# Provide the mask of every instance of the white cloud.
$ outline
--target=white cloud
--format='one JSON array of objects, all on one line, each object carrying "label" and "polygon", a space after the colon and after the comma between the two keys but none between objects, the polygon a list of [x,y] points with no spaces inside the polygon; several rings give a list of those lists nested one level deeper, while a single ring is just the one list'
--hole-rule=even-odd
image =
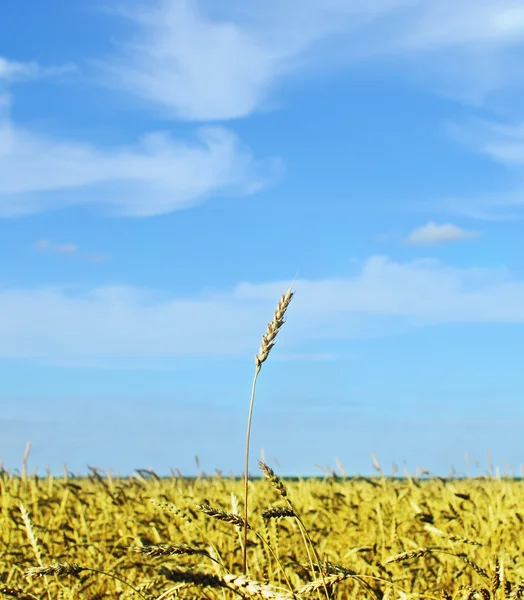
[{"label": "white cloud", "polygon": [[16,62],[0,57],[0,218],[18,216],[66,206],[86,204],[98,205],[115,214],[130,216],[145,216],[169,213],[204,201],[209,195],[223,193],[245,195],[256,192],[279,177],[282,167],[278,159],[257,160],[232,132],[222,127],[208,127],[199,129],[190,139],[176,140],[166,130],[146,134],[133,145],[103,148],[87,142],[61,138],[24,129],[16,124],[8,115],[12,97],[1,88],[16,81],[55,75],[71,70],[71,66],[43,68],[36,62]]},{"label": "white cloud", "polygon": [[100,263],[107,260],[107,256],[100,253],[80,253],[78,245],[73,243],[56,243],[44,238],[39,240],[33,244],[32,249],[38,252],[56,254],[71,257],[77,260],[93,263]]},{"label": "white cloud", "polygon": [[480,234],[476,231],[468,231],[450,223],[440,225],[431,220],[425,225],[415,229],[406,237],[406,243],[412,245],[433,245],[462,240],[477,238]]},{"label": "white cloud", "polygon": [[136,26],[136,32],[130,41],[121,44],[118,55],[102,63],[109,84],[117,85],[163,108],[177,117],[198,120],[212,120],[244,117],[267,105],[270,96],[283,78],[315,68],[324,70],[332,65],[341,66],[364,60],[392,60],[442,92],[475,102],[510,84],[514,88],[524,84],[521,68],[522,56],[517,53],[524,43],[524,9],[512,0],[388,0],[269,0],[252,8],[242,2],[231,0],[219,4],[211,2],[157,0],[153,2],[140,2],[123,14]]},{"label": "white cloud", "polygon": [[99,205],[117,214],[139,216],[164,214],[202,202],[208,195],[220,193],[247,194],[254,193],[278,177],[281,164],[275,160],[256,160],[232,132],[220,127],[201,128],[195,140],[176,141],[166,132],[147,133],[136,145],[101,149],[91,144],[39,135],[22,129],[8,120],[0,120],[0,218],[44,211],[58,207],[82,204]]},{"label": "white cloud", "polygon": [[15,79],[26,79],[35,77],[39,70],[38,64],[35,62],[22,62],[12,61],[0,56],[0,81],[11,81]]},{"label": "white cloud", "polygon": [[515,43],[520,45],[524,40],[524,7],[518,3],[510,1],[493,2],[489,0],[461,0],[453,2],[452,0],[436,0],[425,3],[418,22],[421,27],[410,32],[406,39],[407,44],[414,47],[430,48],[434,47],[438,48],[454,46],[468,46],[481,43],[498,45]]},{"label": "white cloud", "polygon": [[68,64],[60,66],[46,67],[40,66],[36,61],[26,62],[22,62],[10,60],[4,57],[0,56],[0,83],[8,83],[64,74],[76,70],[76,67],[72,64]]},{"label": "white cloud", "polygon": [[93,263],[98,263],[105,262],[108,257],[104,254],[98,253],[94,254],[90,253],[80,253],[78,245],[70,242],[61,243],[53,242],[47,239],[43,238],[33,244],[33,250],[40,252],[51,252],[52,254],[56,254],[73,258],[77,260]]},{"label": "white cloud", "polygon": [[[106,287],[90,289],[48,287],[30,288],[0,288],[0,357],[11,357],[57,359],[101,359],[113,357],[161,357],[181,355],[245,356],[256,353],[264,327],[288,281],[263,284],[241,284],[228,292],[210,293],[188,297],[127,287]],[[285,331],[275,351],[294,354],[306,348],[315,354],[314,341],[383,336],[434,323],[524,323],[524,280],[503,269],[454,268],[436,261],[426,260],[399,263],[377,256],[366,260],[354,276],[336,279],[296,281],[297,293],[291,305]]]},{"label": "white cloud", "polygon": [[[397,66],[452,95],[482,98],[495,91],[524,84],[519,51],[524,43],[523,10],[512,0],[370,0],[269,0],[255,10],[237,0],[220,3],[194,0],[135,2],[119,12],[130,20],[135,32],[107,62],[99,62],[109,85],[116,85],[160,107],[173,116],[198,120],[221,120],[246,116],[271,105],[280,82],[294,76],[365,61]],[[21,215],[70,205],[97,204],[114,213],[139,216],[166,213],[199,203],[209,195],[219,193],[249,194],[274,181],[283,170],[278,161],[256,161],[231,133],[223,129],[201,129],[198,141],[175,141],[166,132],[150,133],[135,145],[103,149],[92,144],[33,133],[16,126],[5,115],[11,100],[1,85],[56,74],[75,68],[69,65],[45,68],[34,62],[20,62],[0,57],[0,216]],[[506,157],[521,150],[505,146]],[[501,156],[501,148],[492,147],[492,156]]]},{"label": "white cloud", "polygon": [[452,136],[468,145],[473,150],[487,155],[492,159],[507,166],[522,169],[524,165],[524,122],[499,122],[482,119],[471,119],[462,126],[451,125],[448,130]]}]

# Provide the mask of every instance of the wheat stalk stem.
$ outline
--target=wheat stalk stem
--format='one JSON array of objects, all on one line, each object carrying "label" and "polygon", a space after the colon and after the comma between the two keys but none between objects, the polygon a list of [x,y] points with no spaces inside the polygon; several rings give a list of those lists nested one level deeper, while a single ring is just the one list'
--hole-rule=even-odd
[{"label": "wheat stalk stem", "polygon": [[255,358],[255,373],[253,381],[251,395],[247,427],[245,450],[244,498],[245,515],[244,520],[243,551],[243,575],[247,575],[247,545],[248,517],[248,496],[249,474],[249,458],[251,427],[256,385],[259,373],[262,365],[267,359],[271,350],[275,343],[278,333],[284,322],[284,318],[294,293],[290,287],[282,296],[278,304],[272,320],[268,325],[265,333],[261,341],[259,352]]}]

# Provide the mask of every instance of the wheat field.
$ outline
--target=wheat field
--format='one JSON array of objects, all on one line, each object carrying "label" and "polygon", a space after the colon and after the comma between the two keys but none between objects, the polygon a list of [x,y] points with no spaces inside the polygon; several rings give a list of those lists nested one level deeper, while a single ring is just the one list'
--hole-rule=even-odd
[{"label": "wheat field", "polygon": [[[439,598],[518,598],[524,589],[521,539],[524,499],[524,483],[512,479],[496,478],[452,480],[394,479],[384,476],[347,479],[334,474],[323,478],[276,482],[267,478],[250,480],[251,514],[247,553],[248,574],[242,577],[242,480],[215,475],[190,479],[175,475],[164,479],[147,470],[122,480],[94,469],[89,477],[81,479],[10,475],[4,471],[1,480],[0,536],[2,556],[0,591],[7,596],[22,598],[217,598],[252,597],[277,598],[399,598],[416,597]],[[301,522],[309,537],[301,535]]]},{"label": "wheat field", "polygon": [[500,600],[517,600],[524,592],[524,571],[519,563],[522,556],[521,535],[523,519],[524,482],[499,475],[466,479],[448,479],[407,474],[403,479],[384,476],[375,457],[376,477],[351,478],[331,472],[323,478],[281,479],[270,466],[259,460],[260,478],[249,477],[249,442],[257,378],[274,345],[293,295],[290,288],[282,297],[262,339],[255,367],[247,427],[244,479],[218,475],[188,478],[177,472],[164,479],[151,470],[138,470],[131,477],[119,478],[91,466],[88,477],[78,478],[66,472],[64,477],[27,475],[27,449],[20,474],[0,468],[0,543],[1,553],[0,592],[4,597],[53,600],[139,598],[155,600],[170,598],[305,598],[391,600],[413,598]]}]

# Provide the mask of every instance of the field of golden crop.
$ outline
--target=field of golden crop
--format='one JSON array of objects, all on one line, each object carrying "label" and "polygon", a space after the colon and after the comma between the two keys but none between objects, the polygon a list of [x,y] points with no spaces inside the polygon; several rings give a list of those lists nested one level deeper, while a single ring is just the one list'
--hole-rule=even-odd
[{"label": "field of golden crop", "polygon": [[502,478],[452,480],[413,478],[397,480],[383,476],[352,479],[334,476],[294,481],[281,480],[266,467],[263,478],[250,481],[251,512],[246,576],[242,577],[242,481],[215,476],[191,479],[175,476],[165,480],[143,470],[134,477],[119,479],[95,470],[85,479],[21,476],[3,473],[1,478],[0,533],[1,564],[0,591],[6,596],[22,598],[82,599],[121,598],[293,598],[336,598],[403,599],[408,597],[447,598],[518,598],[524,590],[523,545],[524,482]]}]

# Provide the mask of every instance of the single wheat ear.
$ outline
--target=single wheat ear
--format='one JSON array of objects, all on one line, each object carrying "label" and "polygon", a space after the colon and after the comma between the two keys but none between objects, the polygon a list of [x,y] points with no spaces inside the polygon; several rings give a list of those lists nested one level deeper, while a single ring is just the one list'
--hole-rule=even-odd
[{"label": "single wheat ear", "polygon": [[496,592],[499,588],[501,584],[501,564],[498,556],[494,556],[494,566],[491,577],[491,592],[494,597]]},{"label": "single wheat ear", "polygon": [[297,515],[293,509],[288,507],[275,507],[264,510],[262,513],[262,517],[265,519],[277,519],[289,517],[296,517]]},{"label": "single wheat ear", "polygon": [[416,550],[403,552],[390,557],[383,564],[395,563],[420,558],[429,554],[435,550],[432,548],[421,548]]},{"label": "single wheat ear", "polygon": [[249,467],[249,457],[250,435],[255,393],[257,379],[262,365],[267,359],[271,350],[275,344],[277,335],[285,321],[284,318],[294,293],[290,287],[282,296],[279,301],[272,320],[268,324],[265,334],[262,338],[259,351],[255,358],[255,373],[253,381],[247,428],[245,451],[244,499],[245,516],[244,521],[243,550],[243,575],[247,575],[247,531],[249,527],[248,522],[248,489]]},{"label": "single wheat ear", "polygon": [[267,359],[271,350],[275,343],[278,333],[284,322],[284,318],[294,293],[290,287],[282,296],[278,304],[272,320],[268,325],[265,333],[261,341],[259,352],[255,359],[256,368],[259,370],[261,366]]},{"label": "single wheat ear", "polygon": [[[236,526],[245,527],[245,521],[241,516],[218,509],[212,507],[207,504],[196,504],[196,507],[205,514],[215,519],[231,523]],[[251,528],[249,525],[246,527]]]},{"label": "single wheat ear", "polygon": [[31,577],[42,577],[48,575],[55,575],[59,576],[68,575],[77,575],[81,572],[88,569],[75,563],[64,562],[60,563],[58,562],[52,565],[44,565],[37,567],[30,567],[26,569],[26,574]]},{"label": "single wheat ear", "polygon": [[173,569],[163,566],[159,568],[159,573],[172,582],[178,582],[191,584],[202,587],[219,588],[229,588],[239,593],[244,597],[250,597],[271,599],[278,600],[290,600],[294,597],[288,592],[281,592],[272,586],[262,584],[256,581],[251,580],[241,575],[227,574],[222,577],[212,574],[180,569]]},{"label": "single wheat ear", "polygon": [[264,475],[270,482],[273,487],[281,497],[286,498],[288,497],[287,491],[284,485],[280,479],[270,467],[264,462],[259,460],[258,463],[261,470]]},{"label": "single wheat ear", "polygon": [[204,550],[196,548],[193,548],[187,545],[178,545],[165,544],[161,545],[132,546],[128,548],[131,550],[152,557],[157,557],[177,555],[194,555],[198,554],[202,555],[209,556],[208,552]]}]

